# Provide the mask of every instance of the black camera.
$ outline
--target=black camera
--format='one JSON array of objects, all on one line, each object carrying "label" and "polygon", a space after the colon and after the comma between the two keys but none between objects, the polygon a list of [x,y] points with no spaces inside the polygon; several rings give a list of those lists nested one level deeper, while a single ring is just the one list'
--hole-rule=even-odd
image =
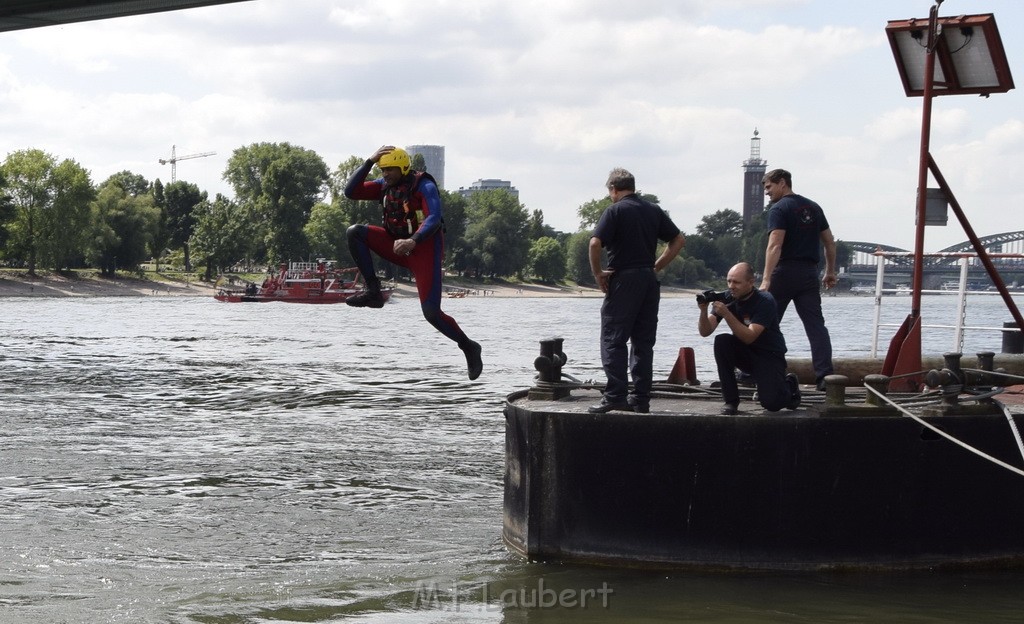
[{"label": "black camera", "polygon": [[711,290],[707,290],[696,295],[697,304],[713,303],[711,302],[720,301],[724,303],[729,303],[733,300],[730,291],[718,292]]}]

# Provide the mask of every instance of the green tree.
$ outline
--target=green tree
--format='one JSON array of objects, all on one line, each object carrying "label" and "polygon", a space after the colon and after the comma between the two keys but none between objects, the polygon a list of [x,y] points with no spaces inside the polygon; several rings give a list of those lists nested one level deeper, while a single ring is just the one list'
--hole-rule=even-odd
[{"label": "green tree", "polygon": [[696,228],[696,233],[709,239],[714,240],[725,237],[739,237],[743,231],[743,220],[742,215],[735,211],[730,209],[724,209],[703,217]]},{"label": "green tree", "polygon": [[610,198],[606,197],[598,200],[591,200],[582,205],[577,208],[577,214],[580,219],[580,230],[592,230],[597,224],[601,216],[604,212],[612,203]]},{"label": "green tree", "polygon": [[57,270],[69,268],[73,260],[81,257],[89,216],[89,203],[93,196],[92,185],[87,171],[72,160],[57,161],[54,157],[38,149],[30,149],[11,153],[0,167],[0,173],[6,180],[6,193],[14,210],[9,229],[10,237],[7,258],[26,262],[30,274],[34,275],[38,263],[44,263]]},{"label": "green tree", "polygon": [[[341,212],[344,221],[347,225],[360,224],[380,225],[382,221],[381,205],[378,201],[368,200],[355,200],[345,197],[343,191],[347,182],[359,167],[364,163],[364,159],[351,155],[347,160],[341,162],[331,174],[328,183],[331,201]],[[375,165],[368,178],[375,177],[374,172],[379,172]]]},{"label": "green tree", "polygon": [[553,283],[564,279],[566,272],[566,256],[564,248],[554,237],[543,237],[533,242],[528,254],[528,264],[531,274],[543,281]]},{"label": "green tree", "polygon": [[207,193],[199,189],[197,185],[183,181],[177,181],[164,186],[164,212],[169,243],[173,247],[183,249],[184,269],[190,272],[192,268],[190,242],[196,223],[195,209],[208,199]]},{"label": "green tree", "polygon": [[10,235],[9,229],[14,218],[15,214],[15,208],[10,196],[6,192],[7,183],[0,168],[0,257],[5,257],[5,252]]},{"label": "green tree", "polygon": [[532,211],[528,223],[528,235],[531,241],[537,241],[544,237],[557,238],[558,234],[552,227],[544,223],[544,216],[541,210],[537,209]]},{"label": "green tree", "polygon": [[69,269],[80,262],[83,258],[90,218],[90,203],[96,195],[88,172],[75,161],[66,159],[57,165],[53,172],[52,178],[53,192],[51,209],[43,213],[42,231],[44,235],[40,244],[41,258],[55,270]]},{"label": "green tree", "polygon": [[701,260],[707,268],[717,275],[725,275],[729,269],[736,262],[731,258],[723,258],[721,251],[714,241],[704,236],[694,234],[686,236],[686,244],[683,252],[688,256]]},{"label": "green tree", "polygon": [[189,242],[197,261],[205,267],[204,280],[212,281],[214,273],[219,273],[236,263],[244,254],[247,227],[245,222],[246,214],[238,205],[218,193],[213,202],[206,200],[197,205],[194,211],[196,222],[194,230]]},{"label": "green tree", "polygon": [[50,206],[52,199],[51,176],[57,162],[54,157],[38,149],[30,149],[10,153],[0,167],[0,171],[6,180],[6,192],[14,209],[14,217],[10,224],[11,245],[8,251],[7,257],[26,262],[29,274],[34,276],[39,251],[42,214]]},{"label": "green tree", "polygon": [[[711,242],[717,251],[717,257],[721,259],[721,264],[715,267],[719,275],[725,276],[730,268],[737,263],[741,261],[749,261],[756,264],[756,257],[748,257],[743,254],[743,238],[736,236],[726,236],[715,239]],[[763,261],[763,249],[760,255]]]},{"label": "green tree", "polygon": [[767,245],[768,234],[765,230],[766,220],[766,213],[754,216],[744,229],[742,237],[742,258],[751,263],[756,273],[762,273],[764,266],[764,258]]},{"label": "green tree", "polygon": [[526,266],[530,242],[527,237],[527,211],[506,188],[475,192],[470,196],[467,214],[469,223],[466,233],[466,239],[471,258],[471,265],[477,277],[484,275],[493,276],[509,276],[523,273]]},{"label": "green tree", "polygon": [[159,219],[159,211],[151,194],[135,195],[121,187],[120,180],[113,176],[100,185],[96,199],[92,203],[92,235],[87,254],[90,263],[98,267],[104,276],[113,276],[118,268],[138,270],[139,265],[147,256],[153,232]]},{"label": "green tree", "polygon": [[171,246],[171,235],[166,198],[164,191],[165,187],[160,180],[156,179],[153,184],[152,191],[154,202],[159,214],[158,219],[152,239],[150,252],[155,264],[155,271],[160,272],[160,262]]},{"label": "green tree", "polygon": [[445,263],[453,271],[462,274],[469,266],[471,254],[466,241],[467,219],[467,210],[468,202],[466,198],[456,192],[452,192],[441,190],[440,193],[445,232]]},{"label": "green tree", "polygon": [[130,196],[135,197],[150,193],[151,189],[150,184],[145,177],[127,170],[122,171],[111,175],[103,184],[116,184]]},{"label": "green tree", "polygon": [[590,231],[580,231],[570,236],[566,242],[567,268],[567,277],[578,284],[583,285],[596,285],[589,263],[589,243],[592,236]]},{"label": "green tree", "polygon": [[666,282],[676,284],[683,287],[696,288],[708,287],[715,279],[714,273],[704,264],[703,260],[689,256],[680,255],[673,261],[665,271],[663,278]]},{"label": "green tree", "polygon": [[342,264],[348,264],[350,256],[347,239],[347,229],[349,224],[345,220],[345,215],[339,202],[324,203],[320,202],[313,206],[310,218],[303,230],[310,245],[310,250],[314,257],[338,260]]},{"label": "green tree", "polygon": [[328,186],[328,169],[322,158],[312,151],[285,143],[259,143],[236,149],[229,160],[223,177],[234,188],[237,201],[249,214],[252,224],[265,224],[252,234],[262,237],[270,260],[278,261],[306,257],[310,246],[304,235],[304,229],[315,204],[323,198]]},{"label": "green tree", "polygon": [[417,153],[411,155],[410,162],[411,169],[417,171],[422,171],[426,172],[427,168],[425,160],[422,154]]}]

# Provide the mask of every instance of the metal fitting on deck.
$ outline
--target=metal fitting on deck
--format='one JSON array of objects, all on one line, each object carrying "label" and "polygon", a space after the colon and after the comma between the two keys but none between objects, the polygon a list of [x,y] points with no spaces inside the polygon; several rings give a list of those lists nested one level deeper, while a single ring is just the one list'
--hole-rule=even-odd
[{"label": "metal fitting on deck", "polygon": [[831,374],[824,377],[825,389],[825,404],[829,407],[837,407],[845,405],[845,397],[846,387],[849,382],[849,378],[844,375]]},{"label": "metal fitting on deck", "polygon": [[541,349],[541,355],[535,359],[534,364],[539,373],[538,379],[542,382],[551,383],[555,383],[561,381],[561,367],[566,363],[567,358],[563,351],[563,338],[553,338],[540,341]]},{"label": "metal fitting on deck", "polygon": [[941,370],[932,369],[925,374],[925,384],[930,387],[940,389],[944,406],[955,406],[958,402],[958,396],[964,389],[965,377],[960,362],[962,353],[950,352],[943,355],[945,367]]},{"label": "metal fitting on deck", "polygon": [[[976,353],[977,361],[977,368],[982,372],[978,373],[967,373],[966,377],[969,383],[974,386],[979,392],[984,393],[991,391],[993,386],[998,384],[993,375],[995,353],[990,351],[985,351]],[[992,403],[992,398],[980,399],[985,403]]]},{"label": "metal fitting on deck", "polygon": [[[863,383],[865,387],[869,387],[875,390],[879,393],[883,395],[887,394],[890,380],[889,376],[878,374],[865,375]],[[865,399],[865,404],[875,407],[888,407],[874,392],[867,392]]]},{"label": "metal fitting on deck", "polygon": [[547,400],[556,400],[569,395],[571,386],[562,382],[562,367],[567,361],[567,357],[563,351],[563,337],[540,340],[540,355],[535,359],[534,364],[538,374],[536,386],[529,391],[530,399]]}]

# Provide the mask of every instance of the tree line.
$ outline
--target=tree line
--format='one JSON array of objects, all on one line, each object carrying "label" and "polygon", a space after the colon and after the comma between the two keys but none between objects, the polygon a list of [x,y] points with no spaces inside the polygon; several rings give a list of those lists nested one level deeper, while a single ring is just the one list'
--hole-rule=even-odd
[{"label": "tree line", "polygon": [[[73,159],[61,160],[37,148],[11,152],[0,166],[0,262],[35,273],[38,268],[62,272],[91,268],[111,277],[117,270],[139,272],[146,261],[198,273],[207,281],[226,271],[257,270],[291,260],[330,258],[349,264],[346,229],[355,223],[381,223],[379,203],[347,199],[341,189],[364,159],[352,155],[331,171],[321,157],[313,151],[286,143],[253,143],[234,150],[222,175],[235,192],[231,199],[219,193],[212,198],[194,184],[180,180],[167,185],[124,170],[95,185],[88,171]],[[570,234],[545,225],[542,210],[529,210],[504,188],[463,195],[441,190],[446,244],[446,271],[475,278],[535,280],[550,283],[569,281],[593,286],[587,250],[591,232],[610,199],[596,199],[578,207],[579,231]],[[694,233],[686,233],[686,247],[663,274],[664,283],[701,288],[721,280],[730,266],[742,258],[761,268],[767,238],[762,217],[744,228],[740,213],[726,209],[704,216]],[[388,277],[409,279],[407,271],[384,262],[380,268]],[[425,170],[422,156],[413,157],[413,169]],[[657,196],[644,195],[646,199],[658,203]]]}]

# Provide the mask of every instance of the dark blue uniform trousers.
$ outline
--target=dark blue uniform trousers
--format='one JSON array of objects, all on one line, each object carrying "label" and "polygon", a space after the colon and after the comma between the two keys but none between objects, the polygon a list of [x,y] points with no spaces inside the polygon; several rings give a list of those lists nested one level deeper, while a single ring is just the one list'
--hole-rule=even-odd
[{"label": "dark blue uniform trousers", "polygon": [[809,342],[816,380],[820,380],[825,376],[833,373],[831,340],[822,313],[818,267],[814,262],[794,261],[781,261],[772,274],[770,291],[776,302],[780,323],[790,302],[793,303],[802,322]]},{"label": "dark blue uniform trousers", "polygon": [[628,392],[627,367],[634,384],[634,401],[640,405],[649,405],[653,371],[653,350],[656,338],[660,297],[660,285],[653,269],[628,269],[615,271],[609,280],[609,288],[601,308],[601,354],[603,367],[607,378],[605,402],[625,402]]},{"label": "dark blue uniform trousers", "polygon": [[739,393],[735,373],[736,368],[751,375],[755,380],[759,402],[766,410],[774,412],[788,406],[791,398],[790,389],[785,379],[787,365],[784,354],[758,350],[744,343],[731,333],[721,333],[715,336],[714,353],[724,402],[735,406],[739,404]]}]

